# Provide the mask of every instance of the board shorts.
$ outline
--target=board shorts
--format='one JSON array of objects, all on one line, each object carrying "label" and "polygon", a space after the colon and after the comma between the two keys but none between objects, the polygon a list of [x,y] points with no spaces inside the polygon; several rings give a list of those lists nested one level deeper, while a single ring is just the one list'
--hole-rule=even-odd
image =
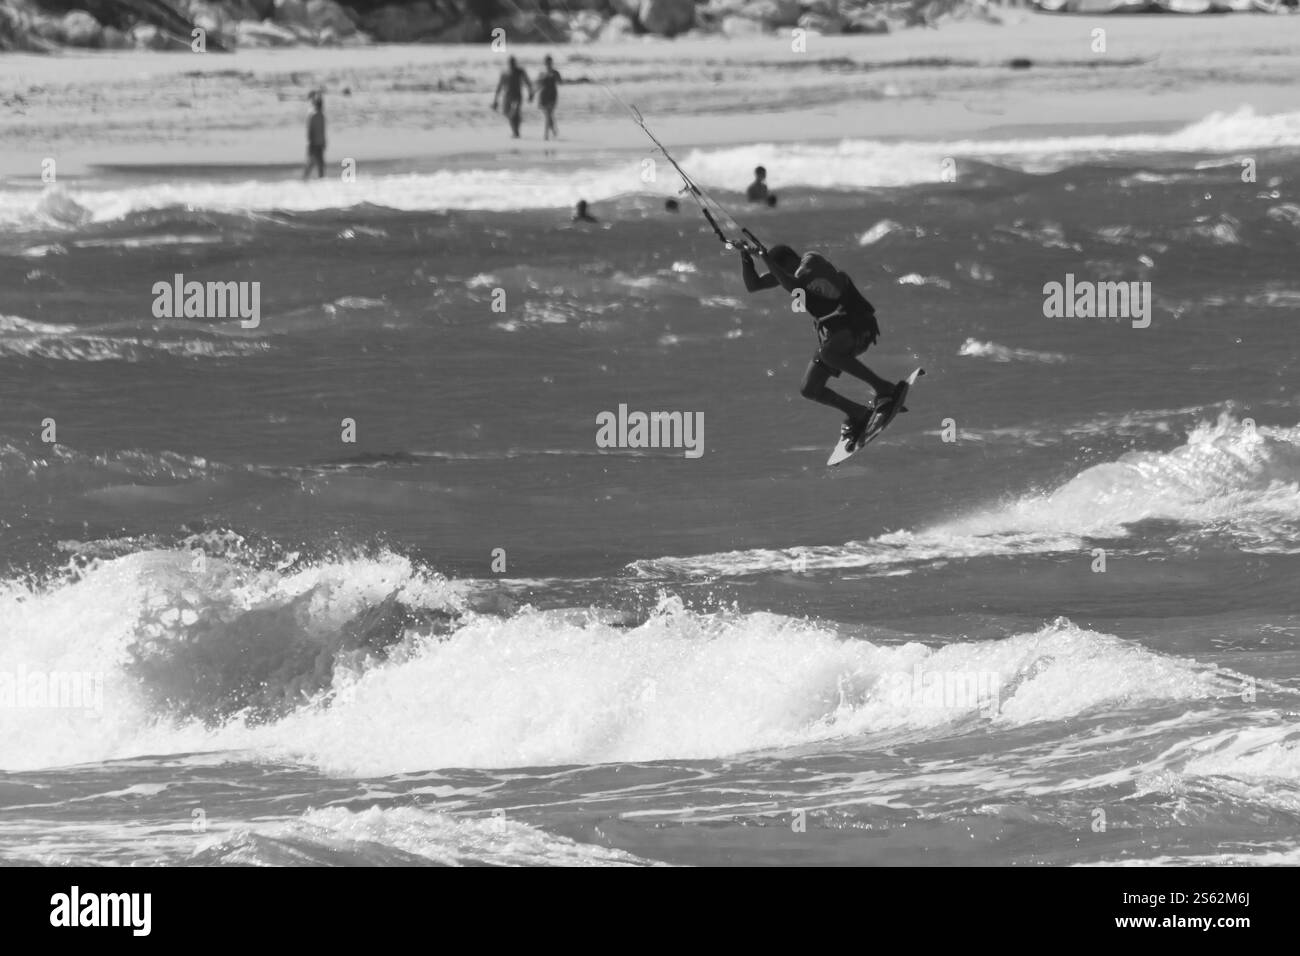
[{"label": "board shorts", "polygon": [[875,313],[873,309],[870,322],[845,314],[834,314],[824,320],[815,320],[819,338],[819,350],[813,354],[813,362],[825,368],[832,377],[837,377],[842,373],[821,360],[821,347],[831,338],[847,330],[853,335],[850,351],[855,357],[866,351],[875,340],[878,333],[874,320]]}]

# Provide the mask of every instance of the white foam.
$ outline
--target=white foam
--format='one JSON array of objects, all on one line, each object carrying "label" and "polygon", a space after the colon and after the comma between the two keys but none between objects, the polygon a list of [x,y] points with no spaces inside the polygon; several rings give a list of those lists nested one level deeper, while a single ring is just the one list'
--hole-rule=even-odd
[{"label": "white foam", "polygon": [[[1097,707],[1146,700],[1191,699],[1219,693],[1217,681],[1206,669],[1059,621],[1039,631],[999,641],[948,645],[934,651],[919,644],[884,646],[842,638],[832,627],[771,614],[693,613],[667,598],[649,619],[632,629],[612,625],[607,614],[524,610],[509,617],[475,616],[448,637],[410,633],[396,654],[362,672],[339,667],[327,694],[270,723],[250,724],[238,716],[215,728],[180,722],[151,709],[139,673],[128,668],[132,648],[149,641],[185,641],[185,612],[213,603],[251,609],[311,595],[302,611],[316,628],[336,627],[395,591],[411,607],[444,607],[461,593],[393,556],[321,564],[294,572],[251,571],[213,557],[199,574],[183,552],[157,551],[103,561],[73,580],[37,591],[11,582],[0,594],[0,617],[7,625],[0,647],[0,670],[100,671],[105,675],[103,710],[94,714],[64,709],[0,707],[0,758],[10,771],[158,754],[216,751],[303,760],[342,775],[377,775],[460,766],[502,767],[715,757],[903,728],[943,735],[977,720],[1012,725],[1065,718]],[[984,674],[981,694],[941,682]]]},{"label": "white foam", "polygon": [[372,807],[359,813],[342,808],[329,808],[307,812],[299,823],[280,828],[285,835],[306,836],[314,841],[346,847],[364,847],[375,844],[425,858],[443,866],[486,864],[505,866],[610,866],[655,865],[622,851],[576,842],[510,818],[508,814],[484,818],[458,816],[410,807],[383,808]]},{"label": "white foam", "polygon": [[[1071,716],[1098,707],[1148,700],[1193,699],[1224,692],[1218,679],[1204,669],[1059,621],[1041,630],[1002,641],[949,645],[933,651],[919,644],[887,647],[839,638],[831,628],[769,614],[692,614],[670,599],[644,624],[628,631],[526,611],[508,619],[479,619],[442,642],[427,644],[413,659],[367,672],[327,709],[299,711],[270,727],[219,733],[282,757],[304,759],[333,773],[367,776],[455,766],[502,767],[716,757],[904,728],[942,735],[976,720],[1016,725]],[[1000,694],[995,701],[955,695],[935,683],[976,674],[992,675]]]},{"label": "white foam", "polygon": [[322,563],[292,572],[252,570],[210,555],[199,570],[191,552],[159,550],[94,562],[86,569],[43,587],[12,580],[0,584],[0,675],[38,679],[53,674],[85,675],[102,689],[102,700],[86,707],[49,707],[30,697],[23,707],[0,699],[0,768],[14,770],[107,760],[149,753],[181,753],[212,748],[212,733],[199,726],[177,726],[155,712],[129,668],[132,650],[149,641],[184,640],[184,627],[208,608],[235,611],[283,604],[310,591],[309,627],[336,628],[394,592],[406,606],[441,608],[455,604],[458,592],[445,582],[416,571],[407,560],[393,555]]},{"label": "white foam", "polygon": [[[184,325],[172,329],[173,338],[160,338],[155,335],[139,335],[132,331],[111,332],[103,328],[85,328],[70,324],[45,323],[10,315],[0,315],[0,356],[32,357],[50,360],[82,362],[115,361],[133,362],[159,354],[190,358],[238,357],[267,350],[270,346],[265,340],[228,336],[210,337],[184,336]],[[220,334],[220,326],[202,330],[207,335]]]},{"label": "white foam", "polygon": [[[518,169],[458,169],[419,174],[362,177],[354,182],[285,180],[226,183],[196,181],[96,189],[55,186],[40,195],[21,189],[0,192],[0,222],[48,227],[117,220],[132,212],[178,207],[240,213],[274,210],[306,211],[372,204],[400,210],[480,209],[499,210],[568,208],[580,197],[594,202],[641,192],[669,197],[681,185],[670,175],[649,186],[641,180],[640,156],[567,171],[541,166]],[[1215,113],[1174,133],[888,143],[850,139],[834,144],[769,143],[686,152],[681,161],[701,185],[718,191],[746,183],[755,165],[764,164],[774,170],[773,186],[848,189],[901,186],[940,181],[948,158],[970,157],[1037,172],[1050,170],[1090,157],[1167,152],[1217,152],[1300,145],[1300,112],[1260,116],[1246,106],[1233,113]]]},{"label": "white foam", "polygon": [[959,356],[986,358],[996,362],[1007,363],[1015,361],[1051,364],[1058,364],[1068,361],[1067,356],[1059,353],[1044,352],[1010,347],[991,342],[981,342],[973,338],[967,338],[958,351]]},{"label": "white foam", "polygon": [[[1134,451],[1115,461],[1091,466],[1055,489],[1033,492],[920,529],[900,531],[842,545],[753,550],[637,561],[631,569],[640,575],[739,576],[775,571],[813,571],[830,568],[875,567],[883,571],[905,564],[946,559],[1079,550],[1088,537],[1126,537],[1131,523],[1162,518],[1231,537],[1238,548],[1259,553],[1300,553],[1300,428],[1255,427],[1224,412],[1215,423],[1203,422],[1192,429],[1185,444],[1169,451]],[[1110,428],[1080,428],[1078,434],[1106,433]],[[1148,417],[1136,416],[1125,427],[1150,422]]]}]

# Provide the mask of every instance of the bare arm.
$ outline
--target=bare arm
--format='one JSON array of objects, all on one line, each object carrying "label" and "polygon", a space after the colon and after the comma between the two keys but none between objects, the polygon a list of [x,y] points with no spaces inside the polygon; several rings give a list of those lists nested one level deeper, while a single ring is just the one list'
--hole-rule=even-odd
[{"label": "bare arm", "polygon": [[803,288],[803,284],[792,274],[786,272],[768,256],[765,250],[759,253],[763,258],[764,263],[769,271],[769,277],[774,278],[777,283],[788,292],[793,292],[797,289]]},{"label": "bare arm", "polygon": [[492,106],[493,110],[497,109],[499,100],[503,90],[506,86],[507,80],[506,75],[503,73],[500,78],[494,95]]},{"label": "bare arm", "polygon": [[752,255],[748,252],[742,250],[742,276],[747,292],[751,293],[775,287],[778,283],[776,277],[770,273],[760,277],[756,271]]}]

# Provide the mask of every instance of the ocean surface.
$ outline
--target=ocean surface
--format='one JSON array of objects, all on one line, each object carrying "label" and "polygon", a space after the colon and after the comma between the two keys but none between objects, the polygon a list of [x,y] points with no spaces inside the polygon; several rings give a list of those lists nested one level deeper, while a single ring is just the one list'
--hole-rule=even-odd
[{"label": "ocean surface", "polygon": [[[102,170],[80,181],[0,185],[0,864],[1163,864],[1300,862],[1300,116],[1239,112],[1161,134],[681,150],[682,163],[764,241],[820,250],[853,276],[878,309],[883,336],[865,361],[890,379],[925,366],[905,416],[843,467],[825,468],[840,416],[797,394],[815,334],[780,293],[745,294],[737,266],[685,197],[676,216],[662,208],[679,184],[630,133],[627,153],[464,159],[448,169],[359,169],[356,182],[296,182],[294,170]],[[260,283],[260,320],[154,317],[155,285],[184,280]],[[1150,283],[1151,319],[1045,316],[1044,285],[1077,281]],[[703,416],[700,449],[602,447],[597,419],[620,410]],[[762,161],[780,205],[750,211],[737,193]],[[568,222],[576,198],[590,199],[599,225]]]}]

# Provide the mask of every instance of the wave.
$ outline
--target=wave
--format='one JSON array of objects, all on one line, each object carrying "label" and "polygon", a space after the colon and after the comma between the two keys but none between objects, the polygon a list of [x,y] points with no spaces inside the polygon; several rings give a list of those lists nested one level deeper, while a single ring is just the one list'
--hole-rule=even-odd
[{"label": "wave", "polygon": [[178,332],[174,339],[128,333],[115,334],[87,329],[76,325],[43,323],[16,316],[0,315],[0,357],[32,358],[56,361],[85,362],[119,361],[133,363],[163,355],[184,358],[233,358],[264,352],[270,347],[265,340],[206,335],[187,337]]},{"label": "wave", "polygon": [[292,554],[270,568],[184,550],[163,550],[96,561],[74,577],[41,586],[10,581],[0,592],[0,615],[10,626],[0,649],[0,675],[98,675],[97,695],[58,707],[37,703],[0,707],[0,754],[10,770],[104,761],[133,756],[219,752],[301,762],[352,777],[455,767],[513,767],[682,758],[702,759],[900,730],[941,737],[979,726],[1017,726],[1147,701],[1192,700],[1236,693],[1237,683],[1207,668],[1061,621],[1004,640],[930,647],[846,639],[833,626],[769,613],[693,612],[669,596],[645,619],[631,626],[595,609],[480,614],[472,609],[469,582],[449,582],[393,555],[301,563]]},{"label": "wave", "polygon": [[0,474],[11,484],[20,477],[35,482],[48,490],[53,485],[61,488],[81,486],[87,489],[102,489],[105,479],[121,484],[126,478],[153,482],[162,479],[184,482],[215,478],[230,473],[231,467],[197,456],[189,456],[169,451],[147,451],[128,449],[99,454],[88,454],[63,444],[12,443],[0,441]]},{"label": "wave", "polygon": [[[69,837],[79,853],[91,846],[113,846],[113,860],[118,865],[261,866],[311,865],[316,866],[660,866],[664,864],[596,844],[577,842],[515,818],[501,808],[490,815],[464,812],[463,801],[438,801],[439,810],[415,806],[371,806],[360,809],[333,806],[308,810],[300,816],[282,817],[259,814],[255,820],[222,814],[220,818],[206,818],[204,835],[198,836],[188,829],[160,828],[143,841],[125,824],[102,819],[89,826],[14,826],[0,859],[5,865],[58,865],[69,860]],[[100,799],[149,799],[167,788],[160,783],[127,786],[116,792],[95,794]],[[143,765],[158,767],[157,760]]]},{"label": "wave", "polygon": [[0,758],[6,767],[56,766],[149,753],[177,753],[212,749],[211,731],[230,721],[253,728],[309,702],[326,700],[334,691],[333,681],[398,653],[413,634],[435,637],[458,612],[462,593],[442,579],[412,567],[408,560],[386,553],[376,557],[303,561],[298,554],[267,555],[217,535],[200,536],[180,549],[138,550],[125,556],[98,558],[47,583],[15,579],[0,584],[0,619],[6,623],[0,646]]},{"label": "wave", "polygon": [[991,342],[981,342],[973,338],[967,338],[958,351],[959,356],[986,358],[996,362],[1007,363],[1015,361],[1057,364],[1068,361],[1068,357],[1062,354],[1007,347]]},{"label": "wave", "polygon": [[1153,519],[1177,523],[1189,537],[1223,537],[1241,550],[1258,553],[1300,554],[1300,428],[1258,426],[1223,412],[1215,423],[1203,422],[1192,429],[1185,444],[1168,451],[1133,451],[1114,461],[1091,466],[1052,490],[1029,492],[1014,499],[914,531],[901,531],[843,545],[752,550],[634,562],[630,569],[642,578],[743,576],[778,571],[876,567],[886,572],[929,561],[1081,550],[1090,538],[1125,538],[1134,524]]},{"label": "wave", "polygon": [[[1181,772],[1187,777],[1227,776],[1253,783],[1268,784],[1273,781],[1300,781],[1300,732],[1288,721],[1280,720],[1278,726],[1248,728],[1224,732],[1197,740],[1187,748],[1191,756]],[[1293,810],[1300,811],[1300,793],[1276,794],[1286,798]]]},{"label": "wave", "polygon": [[[579,197],[598,202],[631,194],[628,182],[641,182],[640,155],[562,171],[544,166],[515,169],[446,170],[431,173],[365,177],[354,182],[317,181],[176,182],[144,186],[69,189],[61,184],[35,196],[29,191],[0,191],[0,223],[34,228],[77,227],[89,222],[115,221],[144,210],[179,208],[237,213],[339,209],[367,204],[408,211],[467,209],[506,211],[571,207]],[[1173,133],[887,143],[849,139],[836,144],[764,143],[729,148],[689,150],[681,159],[698,182],[717,191],[743,186],[756,164],[779,170],[778,188],[862,189],[938,182],[954,157],[965,157],[1031,172],[1053,171],[1089,158],[1164,152],[1230,152],[1236,150],[1300,146],[1300,112],[1260,116],[1246,106],[1232,113],[1216,112]],[[676,194],[677,181],[665,174],[643,191],[662,198]],[[863,241],[881,238],[869,232]]]},{"label": "wave", "polygon": [[660,865],[614,849],[576,842],[504,816],[475,819],[411,807],[371,808],[359,811],[335,807],[309,811],[296,821],[245,828],[205,843],[187,862],[197,865],[388,865],[607,866]]}]

